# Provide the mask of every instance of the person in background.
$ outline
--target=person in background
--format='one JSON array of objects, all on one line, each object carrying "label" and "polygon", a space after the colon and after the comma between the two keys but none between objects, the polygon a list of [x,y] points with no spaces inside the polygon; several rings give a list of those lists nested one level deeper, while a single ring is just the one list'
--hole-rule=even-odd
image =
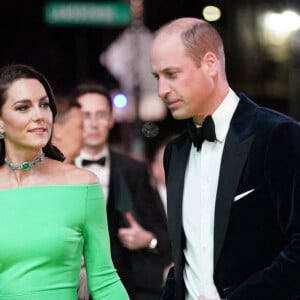
[{"label": "person in background", "polygon": [[74,160],[79,154],[83,145],[83,119],[79,103],[74,101],[70,98],[65,96],[56,96],[57,113],[54,124],[52,141],[54,145],[58,147],[63,153],[65,157],[65,163],[74,163]]},{"label": "person in background", "polygon": [[0,238],[1,242],[0,253],[0,298],[14,300],[51,300],[55,299],[76,300],[79,273],[82,254],[86,261],[89,286],[93,299],[123,299],[129,299],[111,260],[104,196],[97,177],[91,172],[71,165],[62,163],[64,156],[51,142],[53,123],[56,113],[56,106],[52,90],[46,78],[39,72],[30,66],[17,64],[0,67],[0,213]]},{"label": "person in background", "polygon": [[[157,200],[161,205],[161,212],[162,216],[165,220],[167,227],[167,198],[165,176],[163,164],[163,160],[165,148],[168,141],[171,140],[171,137],[167,137],[162,141],[155,146],[153,154],[150,159],[150,163],[149,167],[151,176],[151,182],[157,198]],[[162,262],[159,262],[160,270],[162,277],[162,282],[164,286],[169,270],[173,265],[171,254],[167,253],[169,254],[160,258]]]},{"label": "person in background", "polygon": [[203,20],[192,18],[179,18],[163,26],[156,34],[151,47],[151,63],[153,75],[157,78],[159,96],[167,106],[176,120],[187,119],[187,131],[168,143],[164,157],[164,165],[167,187],[168,221],[174,264],[174,268],[170,271],[164,291],[163,299],[193,300],[197,299],[260,300],[270,299],[274,300],[295,299],[300,292],[300,128],[297,122],[284,114],[259,106],[253,102],[243,93],[234,93],[227,80],[225,68],[225,58],[222,39],[214,27]]},{"label": "person in background", "polygon": [[131,158],[112,149],[109,143],[110,132],[114,125],[111,97],[105,87],[98,83],[88,82],[77,85],[73,96],[81,106],[84,122],[84,146],[79,156],[75,160],[75,164],[80,167],[89,168],[98,176],[103,186],[107,201],[107,210],[109,231],[111,240],[111,246],[112,258],[122,281],[127,289],[132,300],[160,300],[162,276],[152,269],[156,266],[152,262],[157,260],[160,256],[170,252],[170,247],[165,220],[160,213],[160,208],[150,184],[149,174],[146,164]]},{"label": "person in background", "polygon": [[[61,150],[65,157],[64,163],[74,164],[74,160],[79,154],[83,145],[83,119],[82,114],[79,102],[73,101],[71,97],[61,96],[56,96],[56,101],[57,113],[53,127],[52,143],[56,146]],[[89,295],[84,257],[82,257],[80,275],[79,273],[78,296],[78,300],[89,300]]]},{"label": "person in background", "polygon": [[172,139],[170,138],[166,138],[155,147],[153,154],[150,160],[150,168],[151,180],[153,188],[156,190],[158,198],[160,198],[165,214],[166,219],[167,217],[167,196],[166,189],[165,174],[163,164],[164,151],[168,141]]}]

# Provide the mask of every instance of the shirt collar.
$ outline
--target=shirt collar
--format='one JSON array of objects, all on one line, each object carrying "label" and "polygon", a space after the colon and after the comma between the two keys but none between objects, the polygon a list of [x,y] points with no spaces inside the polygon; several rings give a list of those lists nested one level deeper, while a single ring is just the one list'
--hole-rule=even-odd
[{"label": "shirt collar", "polygon": [[78,157],[81,162],[83,159],[96,160],[97,160],[102,157],[106,157],[107,161],[109,161],[109,149],[107,145],[103,150],[96,155],[94,156],[89,155],[86,151],[82,150],[81,151],[79,156]]},{"label": "shirt collar", "polygon": [[215,125],[215,130],[217,139],[219,142],[223,142],[225,140],[229,127],[231,119],[237,106],[239,101],[239,97],[238,97],[231,88],[228,93],[222,102],[217,109],[212,115]]}]

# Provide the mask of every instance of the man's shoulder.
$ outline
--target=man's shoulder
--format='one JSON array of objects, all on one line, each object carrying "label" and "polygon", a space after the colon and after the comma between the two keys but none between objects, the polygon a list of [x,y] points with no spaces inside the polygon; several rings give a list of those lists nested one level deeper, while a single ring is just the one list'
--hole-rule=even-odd
[{"label": "man's shoulder", "polygon": [[132,168],[142,168],[146,167],[144,162],[138,160],[132,157],[128,154],[123,153],[115,151],[116,150],[111,150],[110,154],[110,158],[113,164],[118,164],[119,168],[121,166],[126,166]]},{"label": "man's shoulder", "polygon": [[258,113],[259,113],[262,120],[268,121],[274,123],[297,123],[295,119],[288,115],[279,111],[270,108],[259,106],[258,109]]},{"label": "man's shoulder", "polygon": [[[247,109],[248,109],[248,111],[250,106],[253,111],[255,111],[257,115],[256,118],[259,121],[272,124],[287,123],[295,123],[296,121],[290,116],[280,111],[270,107],[263,106],[258,104],[253,100],[249,98],[243,93],[238,93],[238,97],[239,96],[241,101],[241,105]],[[244,105],[246,104],[247,106]]]}]

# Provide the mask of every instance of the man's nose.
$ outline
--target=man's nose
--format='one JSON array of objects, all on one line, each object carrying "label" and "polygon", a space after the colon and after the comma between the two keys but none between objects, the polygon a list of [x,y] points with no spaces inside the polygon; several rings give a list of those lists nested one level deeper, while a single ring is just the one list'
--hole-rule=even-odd
[{"label": "man's nose", "polygon": [[166,97],[168,94],[170,90],[169,85],[166,80],[160,78],[158,82],[158,94],[161,99],[166,99]]},{"label": "man's nose", "polygon": [[92,127],[96,127],[98,124],[98,120],[96,115],[91,115],[89,119],[90,124]]}]

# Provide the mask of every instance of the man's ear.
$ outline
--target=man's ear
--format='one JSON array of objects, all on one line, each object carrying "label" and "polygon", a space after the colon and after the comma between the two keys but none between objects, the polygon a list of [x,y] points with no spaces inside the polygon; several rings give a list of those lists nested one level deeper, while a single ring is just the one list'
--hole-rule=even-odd
[{"label": "man's ear", "polygon": [[60,140],[63,138],[62,128],[61,124],[57,123],[54,123],[53,126],[53,139]]},{"label": "man's ear", "polygon": [[215,54],[212,52],[207,52],[204,56],[201,64],[205,65],[207,71],[210,76],[212,76],[216,75],[218,71],[219,61]]},{"label": "man's ear", "polygon": [[114,127],[115,123],[114,119],[112,118],[111,118],[108,125],[109,129],[112,129]]}]

